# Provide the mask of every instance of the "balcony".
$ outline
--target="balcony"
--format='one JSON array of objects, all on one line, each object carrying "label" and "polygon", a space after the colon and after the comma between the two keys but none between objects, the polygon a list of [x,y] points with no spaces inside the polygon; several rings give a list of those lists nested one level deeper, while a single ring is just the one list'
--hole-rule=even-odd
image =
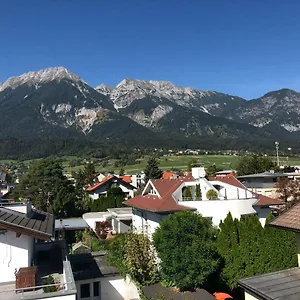
[{"label": "balcony", "polygon": [[[30,268],[22,268],[23,273],[21,281],[26,282],[26,287],[17,287],[16,282],[0,283],[0,299],[12,300],[27,299],[41,299],[55,297],[59,297],[59,299],[63,299],[62,297],[67,296],[68,300],[72,299],[76,300],[76,288],[70,262],[68,261],[67,250],[64,242],[55,242],[51,243],[39,243],[35,244],[34,260],[33,264],[36,268],[28,267]],[[48,284],[47,281],[50,277],[55,279],[55,283]],[[36,275],[29,274],[33,268],[37,270]],[[34,280],[31,276],[35,276]]]}]

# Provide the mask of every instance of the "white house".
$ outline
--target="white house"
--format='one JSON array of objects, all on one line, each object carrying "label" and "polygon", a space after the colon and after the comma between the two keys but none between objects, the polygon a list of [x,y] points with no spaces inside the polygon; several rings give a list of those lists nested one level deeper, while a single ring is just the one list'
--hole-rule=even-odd
[{"label": "white house", "polygon": [[[232,175],[209,178],[205,178],[205,173],[204,168],[193,168],[192,172],[192,176],[173,179],[169,179],[149,180],[141,195],[128,200],[123,203],[133,208],[133,228],[146,234],[150,237],[155,230],[159,223],[171,213],[184,210],[196,211],[205,217],[211,217],[214,225],[218,226],[220,221],[224,220],[230,211],[234,218],[241,218],[253,214],[258,215],[261,223],[264,226],[266,218],[270,211],[270,205],[277,205],[281,203],[277,200],[251,192]],[[214,190],[218,195],[217,199],[211,200],[207,199],[206,194],[208,190]],[[184,198],[184,192],[187,187],[191,188],[192,198],[188,199]],[[196,194],[196,185],[200,185],[202,199],[197,199]]]},{"label": "white house", "polygon": [[134,197],[134,192],[135,192],[137,188],[131,184],[127,178],[118,177],[113,175],[109,175],[111,176],[104,177],[98,182],[92,186],[88,187],[87,191],[92,199],[97,199],[101,196],[105,196],[107,194],[107,190],[112,187],[119,187],[127,197]]},{"label": "white house", "polygon": [[71,255],[70,254],[70,259],[77,289],[77,300],[99,300],[103,299],[108,300],[127,300],[140,299],[138,290],[134,283],[128,279],[124,280],[120,275],[117,269],[108,265],[105,259],[105,254],[100,252],[96,253]]},{"label": "white house", "polygon": [[132,219],[133,214],[132,213],[132,209],[128,207],[123,207],[121,208],[112,208],[107,210],[107,212],[92,212],[83,214],[82,218],[83,218],[92,230],[95,231],[96,225],[97,222],[101,222],[108,221],[111,223],[112,227],[112,231],[116,232],[117,233],[122,233],[127,232],[131,229]]},{"label": "white house", "polygon": [[[36,210],[32,208],[30,202],[26,204],[20,203],[7,203],[5,207],[2,202],[0,208],[0,299],[49,299],[53,297],[57,299],[76,300],[76,288],[72,272],[70,263],[67,259],[68,254],[64,244],[54,242],[54,215]],[[43,279],[52,274],[56,276],[58,289],[54,292],[45,294],[43,291]]]}]

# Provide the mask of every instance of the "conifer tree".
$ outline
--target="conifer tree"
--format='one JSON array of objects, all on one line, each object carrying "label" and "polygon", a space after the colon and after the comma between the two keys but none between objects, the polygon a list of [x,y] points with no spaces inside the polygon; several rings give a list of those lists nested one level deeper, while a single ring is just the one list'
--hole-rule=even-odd
[{"label": "conifer tree", "polygon": [[145,182],[146,182],[150,179],[157,179],[161,178],[162,174],[163,173],[161,169],[159,169],[159,164],[157,160],[153,157],[151,157],[148,161],[146,167],[144,171],[146,178],[145,177]]},{"label": "conifer tree", "polygon": [[195,190],[196,201],[197,200],[202,200],[202,194],[200,184],[197,184]]},{"label": "conifer tree", "polygon": [[190,187],[186,187],[184,191],[184,197],[186,201],[190,201],[192,200],[192,196],[191,189]]}]

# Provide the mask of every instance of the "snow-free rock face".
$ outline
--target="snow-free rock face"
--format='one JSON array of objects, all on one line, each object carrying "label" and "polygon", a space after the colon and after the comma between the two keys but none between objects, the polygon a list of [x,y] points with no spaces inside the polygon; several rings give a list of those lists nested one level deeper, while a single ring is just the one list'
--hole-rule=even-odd
[{"label": "snow-free rock face", "polygon": [[129,136],[134,140],[144,141],[148,136],[153,141],[164,141],[170,138],[172,145],[181,146],[189,138],[197,142],[199,137],[210,138],[220,144],[222,139],[247,140],[250,136],[254,139],[274,139],[274,134],[296,134],[300,129],[300,98],[298,93],[290,90],[283,90],[270,93],[258,99],[247,101],[238,97],[212,91],[201,91],[193,88],[177,86],[167,81],[152,81],[125,79],[119,83],[115,88],[102,84],[95,89],[90,86],[77,75],[62,67],[55,67],[10,78],[0,86],[0,123],[1,133],[3,137],[29,138],[51,136],[67,138],[82,138],[102,141],[106,138],[110,140],[127,141]]},{"label": "snow-free rock face", "polygon": [[80,77],[63,67],[55,67],[51,68],[44,69],[39,71],[26,73],[22,75],[10,78],[0,86],[0,92],[7,88],[14,89],[19,86],[25,84],[29,85],[34,85],[38,89],[40,85],[49,82],[54,81],[59,81],[65,79],[70,80],[74,82],[84,82]]},{"label": "snow-free rock face", "polygon": [[[32,122],[39,122],[41,127],[39,130],[48,124],[63,128],[73,128],[85,134],[89,133],[92,129],[93,125],[98,122],[98,112],[104,109],[107,113],[114,110],[111,101],[91,87],[77,75],[62,67],[54,67],[35,72],[31,72],[15,77],[9,78],[0,88],[0,103],[1,113],[3,113],[2,120],[7,119],[8,124],[15,119],[14,115],[20,114],[27,119],[32,117]],[[22,123],[22,119],[16,121]],[[44,120],[44,126],[41,121]],[[104,120],[102,115],[101,121]]]},{"label": "snow-free rock face", "polygon": [[286,89],[282,89],[282,90],[271,92],[267,94],[260,98],[253,100],[249,101],[242,107],[238,107],[232,112],[237,120],[238,116],[242,121],[258,127],[272,126],[281,127],[289,132],[293,132],[300,131],[300,94],[292,90]]}]

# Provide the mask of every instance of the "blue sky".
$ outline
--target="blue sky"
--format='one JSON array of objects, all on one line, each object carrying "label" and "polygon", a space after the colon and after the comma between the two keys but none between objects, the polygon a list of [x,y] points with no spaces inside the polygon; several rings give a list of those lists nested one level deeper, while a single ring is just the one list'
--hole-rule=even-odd
[{"label": "blue sky", "polygon": [[1,2],[0,75],[0,81],[5,81],[8,77],[51,66],[64,66],[80,76],[93,86],[103,83],[115,85],[125,78],[168,80],[178,85],[189,86],[205,90],[214,90],[241,96],[248,99],[258,97],[269,91],[286,87],[300,91],[300,1],[296,0],[112,0],[53,0],[49,1],[33,0],[25,1],[11,0]]}]

